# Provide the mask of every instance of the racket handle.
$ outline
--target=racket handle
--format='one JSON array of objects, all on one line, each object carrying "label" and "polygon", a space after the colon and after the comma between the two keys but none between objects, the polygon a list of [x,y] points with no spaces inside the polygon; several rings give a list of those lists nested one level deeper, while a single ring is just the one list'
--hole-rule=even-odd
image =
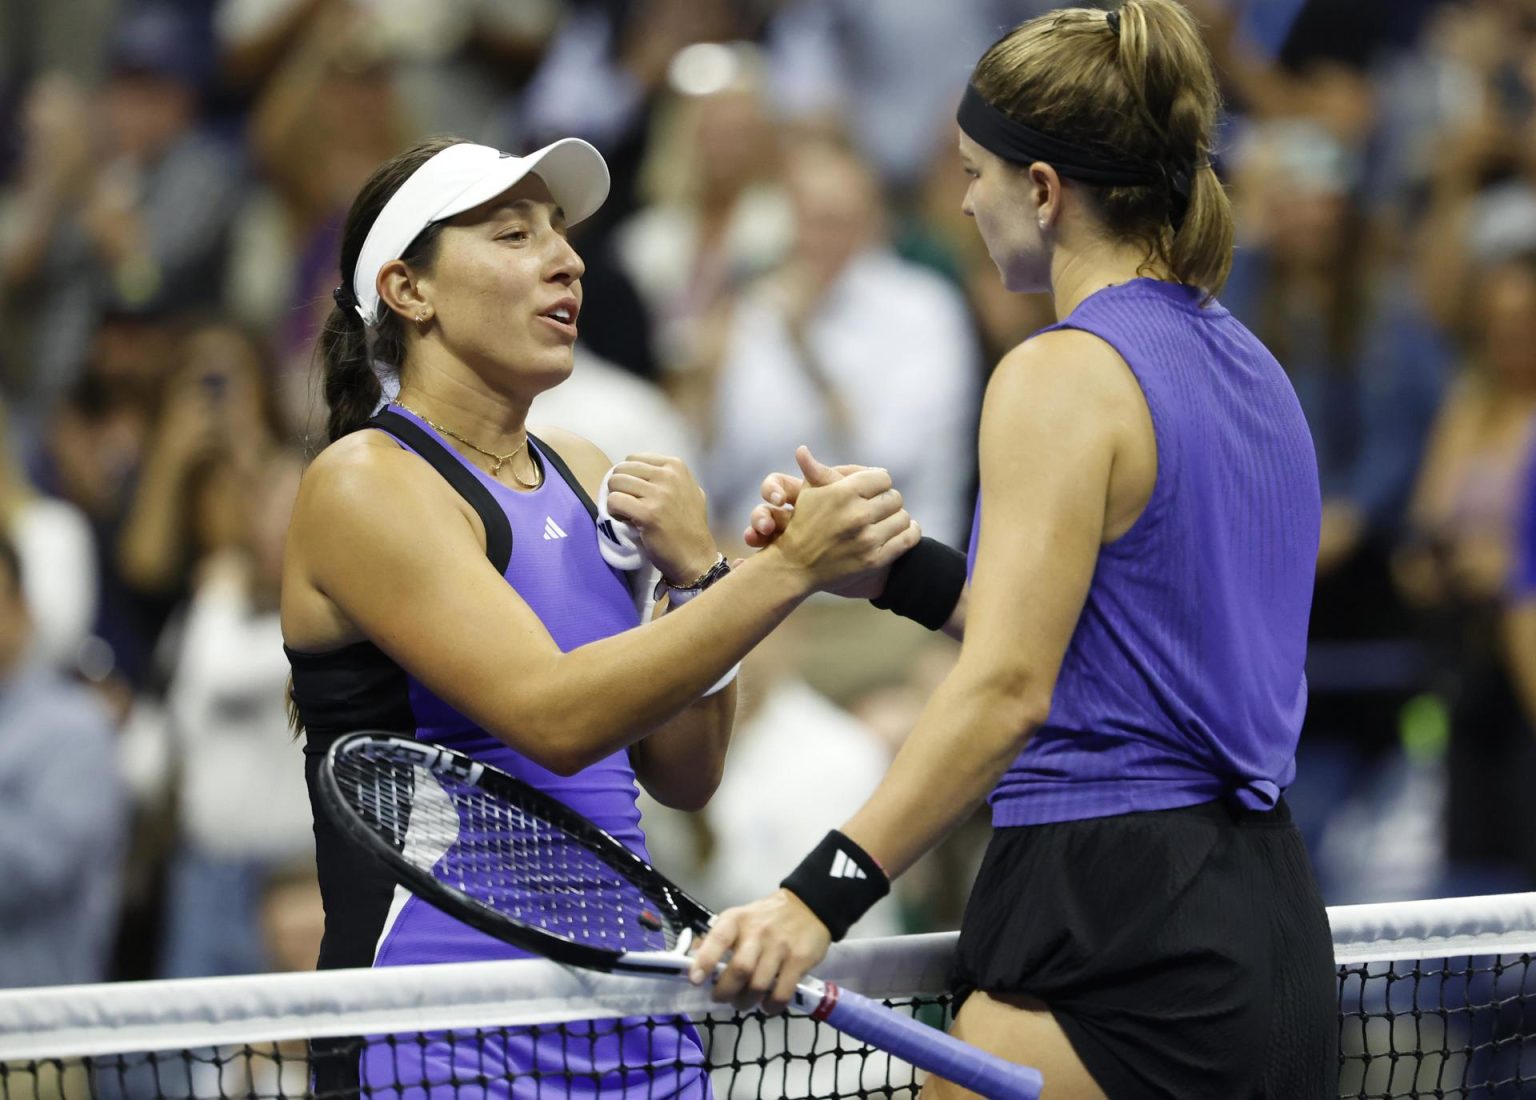
[{"label": "racket handle", "polygon": [[922,1069],[993,1100],[1037,1100],[1044,1081],[1037,1070],[1009,1062],[855,992],[827,983],[821,1007],[813,1014],[840,1031],[897,1056]]}]

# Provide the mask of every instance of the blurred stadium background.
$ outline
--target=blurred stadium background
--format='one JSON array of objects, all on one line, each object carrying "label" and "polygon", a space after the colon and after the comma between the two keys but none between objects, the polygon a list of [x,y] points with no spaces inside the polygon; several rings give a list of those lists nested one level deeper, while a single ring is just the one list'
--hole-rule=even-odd
[{"label": "blurred stadium background", "polygon": [[[324,404],[311,371],[314,334],[331,304],[341,217],[374,165],[422,135],[449,132],[521,152],[570,134],[601,147],[616,175],[609,205],[575,237],[588,266],[577,374],[535,405],[532,420],[584,432],[615,456],[641,449],[684,455],[707,488],[724,544],[735,544],[759,477],[807,441],[825,458],[888,465],[928,533],[962,542],[974,489],[974,427],[986,373],[1003,351],[1049,320],[1047,302],[1006,294],[960,207],[952,112],[973,61],[1006,28],[1055,4],[1025,0],[3,0],[0,10],[0,519],[17,551],[0,591],[0,987],[309,968],[321,928],[300,756],[287,725],[276,593],[283,527],[304,460],[323,445]],[[1536,581],[1528,482],[1536,418],[1536,3],[1531,0],[1186,0],[1206,27],[1230,100],[1219,164],[1237,206],[1240,251],[1224,301],[1267,341],[1292,375],[1317,441],[1326,504],[1309,670],[1313,695],[1292,804],[1308,835],[1329,904],[1536,890]],[[733,760],[712,807],[694,817],[647,810],[656,862],[719,908],[760,894],[870,791],[955,649],[865,605],[811,603],[749,663]],[[875,935],[954,928],[987,828],[981,816],[904,879],[862,930]]]}]

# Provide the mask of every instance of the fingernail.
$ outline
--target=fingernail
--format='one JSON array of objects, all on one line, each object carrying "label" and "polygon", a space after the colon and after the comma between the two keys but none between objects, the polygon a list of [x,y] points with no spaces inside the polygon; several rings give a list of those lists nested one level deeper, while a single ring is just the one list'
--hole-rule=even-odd
[{"label": "fingernail", "polygon": [[701,984],[704,978],[704,973],[702,969],[694,968],[689,971],[689,979],[692,984],[696,985]]},{"label": "fingernail", "polygon": [[770,502],[775,505],[782,504],[784,499],[782,493],[778,491],[775,491],[770,494]]}]

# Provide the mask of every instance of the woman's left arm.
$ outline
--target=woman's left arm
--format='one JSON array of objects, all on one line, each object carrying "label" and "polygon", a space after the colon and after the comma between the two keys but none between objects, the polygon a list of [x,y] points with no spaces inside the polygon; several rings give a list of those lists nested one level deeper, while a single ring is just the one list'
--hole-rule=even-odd
[{"label": "woman's left arm", "polygon": [[[616,517],[636,525],[648,553],[668,580],[686,585],[706,571],[718,556],[708,526],[703,494],[686,465],[677,459],[658,455],[634,455],[621,464],[610,481],[609,511]],[[688,811],[702,810],[720,783],[735,718],[736,685],[734,681],[722,689],[702,697],[628,749],[638,783],[653,797],[667,807]],[[598,497],[601,480],[610,468],[609,458],[593,443],[565,431],[541,429],[539,434],[558,450],[594,501]]]},{"label": "woman's left arm", "polygon": [[[1151,423],[1139,387],[1121,358],[1103,342],[1079,332],[1061,331],[1039,336],[1006,355],[989,384],[982,415],[980,447],[983,517],[960,658],[937,690],[876,791],[842,830],[894,879],[968,816],[994,786],[1048,713],[1056,676],[1082,609],[1106,532],[1124,527],[1110,486],[1116,464]],[[696,956],[695,981],[701,980],[729,949],[733,956],[714,987],[716,999],[782,1006],[831,941],[827,927],[791,892],[782,888],[766,899],[720,914]]]}]

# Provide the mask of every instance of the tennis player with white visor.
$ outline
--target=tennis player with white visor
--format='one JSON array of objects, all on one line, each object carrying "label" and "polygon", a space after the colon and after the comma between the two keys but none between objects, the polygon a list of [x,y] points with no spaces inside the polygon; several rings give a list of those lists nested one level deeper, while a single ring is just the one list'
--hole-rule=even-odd
[{"label": "tennis player with white visor", "polygon": [[[566,229],[595,211],[608,193],[608,169],[591,145],[566,139],[521,158],[481,145],[442,139],[416,146],[380,166],[359,192],[344,227],[336,305],[321,340],[330,443],[306,472],[287,538],[281,613],[312,793],[320,758],[339,735],[361,729],[392,731],[466,752],[550,793],[646,857],[636,804],[637,781],[663,804],[696,810],[716,789],[735,711],[732,669],[805,596],[885,567],[920,538],[884,471],[868,471],[800,497],[794,533],[732,571],[707,530],[703,494],[680,460],[642,453],[615,464],[594,445],[560,429],[527,430],[536,397],[569,376],[582,299],[583,266]],[[701,1097],[709,1093],[697,1039],[687,1022],[668,1018],[567,1040],[572,1029],[394,1044],[378,1041],[316,1051],[318,1089],[406,1086],[410,1096],[508,1095],[516,1096]],[[326,918],[321,967],[379,966],[516,957],[521,953],[404,893],[317,814],[315,843]],[[630,573],[642,553],[661,574],[662,613],[642,627]],[[602,532],[596,497],[628,528]]]}]

